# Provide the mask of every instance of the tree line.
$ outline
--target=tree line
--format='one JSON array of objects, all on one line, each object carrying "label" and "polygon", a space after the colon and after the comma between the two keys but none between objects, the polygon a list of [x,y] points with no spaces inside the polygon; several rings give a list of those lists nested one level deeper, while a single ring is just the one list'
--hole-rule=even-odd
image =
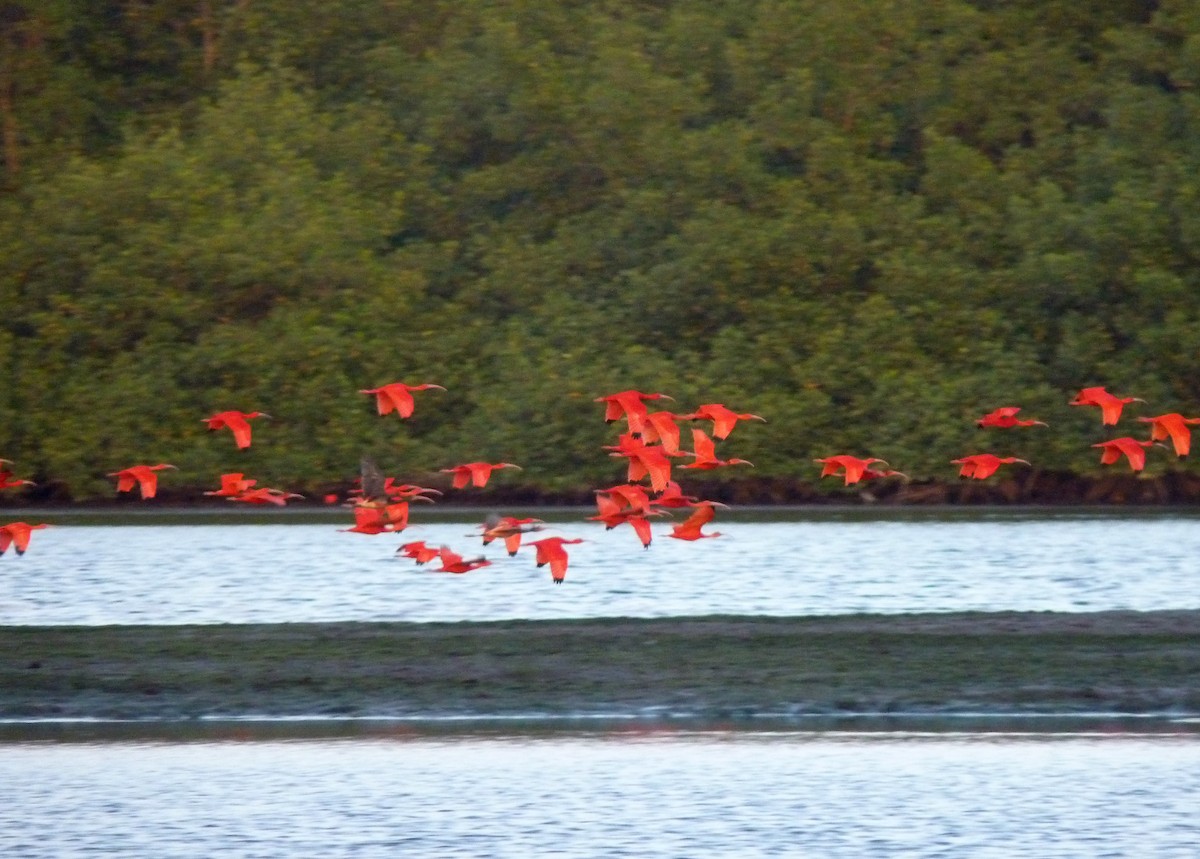
[{"label": "tree line", "polygon": [[[599,448],[616,437],[593,398],[629,387],[671,394],[682,411],[713,401],[768,418],[734,433],[721,450],[752,461],[760,484],[815,483],[813,458],[843,452],[882,457],[917,481],[954,480],[953,458],[984,450],[1023,457],[1045,472],[1100,476],[1098,417],[1066,404],[1079,388],[1102,384],[1149,401],[1142,414],[1200,413],[1200,10],[1184,0],[1057,0],[824,3],[795,0],[450,1],[446,0],[0,0],[0,368],[0,453],[55,497],[86,500],[112,495],[108,473],[138,461],[174,462],[179,486],[209,487],[218,472],[238,470],[302,493],[353,478],[365,451],[390,473],[417,477],[471,459],[521,463],[520,483],[543,493],[577,493],[621,479],[621,464]],[[398,380],[445,385],[406,422],[380,418],[359,390]],[[199,421],[220,409],[259,409],[275,416],[243,453]],[[998,405],[1018,405],[1050,426],[1019,434],[977,430],[973,420]],[[1152,455],[1149,475],[1187,472],[1188,463]],[[1130,416],[1119,433],[1145,435]]]}]

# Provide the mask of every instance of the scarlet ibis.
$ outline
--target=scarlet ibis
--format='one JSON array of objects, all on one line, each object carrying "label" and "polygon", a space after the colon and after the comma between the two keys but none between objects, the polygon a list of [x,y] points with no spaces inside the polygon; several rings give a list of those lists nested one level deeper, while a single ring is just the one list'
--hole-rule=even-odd
[{"label": "scarlet ibis", "polygon": [[178,469],[173,464],[162,463],[154,465],[135,465],[106,475],[117,478],[117,492],[131,491],[135,485],[139,487],[142,499],[149,499],[155,497],[157,489],[157,472],[166,469]]},{"label": "scarlet ibis", "polygon": [[28,547],[32,531],[51,527],[46,523],[30,524],[21,521],[0,525],[0,555],[4,554],[11,544],[18,556],[23,555]]},{"label": "scarlet ibis", "polygon": [[663,446],[646,444],[632,433],[622,434],[618,446],[602,446],[608,450],[615,450],[609,455],[615,457],[623,457],[628,460],[627,479],[630,483],[636,482],[649,475],[653,491],[661,493],[670,480],[671,470],[670,455]]},{"label": "scarlet ibis", "polygon": [[597,495],[606,495],[616,501],[621,509],[629,508],[632,512],[646,514],[651,508],[652,502],[645,488],[640,485],[627,483],[604,489],[594,490]]},{"label": "scarlet ibis", "polygon": [[1132,471],[1142,471],[1145,465],[1146,449],[1151,446],[1162,446],[1153,440],[1138,440],[1131,437],[1121,437],[1091,445],[1103,449],[1101,464],[1108,465],[1115,464],[1123,455],[1127,458]]},{"label": "scarlet ibis", "polygon": [[[24,485],[32,486],[36,485],[33,481],[26,479],[15,479],[14,473],[6,468],[0,467],[0,489],[12,488]],[[9,460],[0,458],[0,464],[13,464]]]},{"label": "scarlet ibis", "polygon": [[1102,425],[1117,425],[1124,405],[1133,402],[1146,403],[1143,399],[1135,397],[1119,397],[1108,392],[1104,386],[1083,388],[1069,404],[1073,406],[1096,406],[1102,409]]},{"label": "scarlet ibis", "polygon": [[243,473],[227,473],[220,476],[221,485],[219,490],[203,492],[207,496],[231,497],[239,495],[248,490],[258,482],[254,479],[245,479]]},{"label": "scarlet ibis", "polygon": [[1004,428],[1038,426],[1048,426],[1045,422],[1039,420],[1017,419],[1017,414],[1021,411],[1021,407],[1011,406],[997,408],[976,421],[978,427],[991,427]]},{"label": "scarlet ibis", "polygon": [[737,413],[720,403],[711,403],[701,405],[688,417],[693,420],[713,420],[713,436],[718,439],[726,439],[733,429],[738,421],[753,420],[765,422],[765,418],[754,414],[742,413]]},{"label": "scarlet ibis", "polygon": [[835,475],[841,470],[844,474],[844,485],[850,485],[858,482],[863,479],[869,466],[874,463],[889,464],[884,460],[874,457],[862,458],[844,454],[814,459],[814,462],[821,463],[823,467],[820,477]]},{"label": "scarlet ibis", "polygon": [[556,536],[528,542],[528,545],[536,548],[535,564],[539,568],[549,563],[552,580],[556,584],[560,584],[564,581],[569,559],[563,545],[576,544],[584,542],[581,538],[568,539]]},{"label": "scarlet ibis", "polygon": [[227,501],[251,504],[269,504],[277,506],[285,506],[290,499],[304,499],[303,495],[292,493],[279,489],[267,487],[259,487],[248,489],[237,495],[228,498]]},{"label": "scarlet ibis", "polygon": [[654,506],[662,508],[682,508],[695,506],[701,501],[698,497],[684,494],[679,484],[674,481],[669,481],[662,493],[653,502]]},{"label": "scarlet ibis", "polygon": [[400,382],[395,382],[377,388],[361,389],[359,393],[375,396],[378,414],[386,415],[394,411],[402,418],[407,418],[411,416],[414,410],[415,402],[411,392],[423,390],[438,390],[445,391],[444,386],[428,383],[410,385]]},{"label": "scarlet ibis", "polygon": [[994,474],[1001,464],[1007,464],[1020,463],[1030,465],[1028,461],[1014,457],[1001,457],[988,453],[967,456],[951,462],[960,466],[959,476],[964,478],[985,479]]},{"label": "scarlet ibis", "polygon": [[602,522],[607,530],[611,530],[623,524],[629,524],[633,529],[644,547],[648,549],[652,541],[652,533],[647,516],[663,515],[661,511],[651,511],[647,513],[625,506],[619,501],[605,494],[597,494],[596,499],[599,513],[595,516],[589,517],[589,520]]},{"label": "scarlet ibis", "polygon": [[680,429],[676,421],[689,417],[668,411],[649,412],[644,416],[641,434],[642,440],[647,443],[659,442],[668,454],[678,454],[680,450]]},{"label": "scarlet ibis", "polygon": [[677,539],[691,541],[722,536],[721,532],[703,533],[702,527],[712,521],[715,515],[714,502],[705,502],[696,506],[695,510],[683,523],[673,526],[673,530],[668,536]]},{"label": "scarlet ibis", "polygon": [[439,550],[439,556],[443,565],[436,571],[461,574],[490,565],[492,563],[482,556],[473,559],[467,560],[460,555],[454,552],[447,546],[442,545]]},{"label": "scarlet ibis", "polygon": [[702,430],[693,428],[693,450],[692,454],[695,458],[693,462],[681,466],[681,468],[690,469],[710,470],[722,467],[741,464],[753,467],[753,463],[745,459],[733,458],[722,460],[717,457],[715,451],[715,442]]},{"label": "scarlet ibis", "polygon": [[532,518],[520,518],[490,514],[481,526],[483,545],[489,545],[493,540],[500,539],[504,541],[506,550],[510,557],[515,556],[520,546],[523,534],[539,531],[544,529],[543,520]]},{"label": "scarlet ibis", "polygon": [[426,545],[423,541],[413,541],[402,545],[396,550],[396,554],[405,557],[413,559],[417,565],[423,565],[429,561],[439,557],[440,550]]},{"label": "scarlet ibis", "polygon": [[644,431],[644,420],[648,412],[646,401],[665,399],[669,401],[674,401],[672,397],[661,393],[645,393],[635,390],[628,390],[595,398],[594,402],[602,402],[606,403],[605,420],[610,423],[623,417],[627,418],[630,433],[640,434]]},{"label": "scarlet ibis", "polygon": [[355,520],[355,528],[347,530],[356,530],[367,533],[400,532],[407,528],[409,515],[409,505],[406,500],[385,505],[358,505],[353,508]]},{"label": "scarlet ibis", "polygon": [[250,420],[261,417],[271,419],[270,415],[257,411],[250,412],[232,411],[223,411],[201,420],[207,424],[210,431],[226,428],[230,429],[233,434],[238,449],[245,449],[251,446],[251,431]]},{"label": "scarlet ibis", "polygon": [[1194,418],[1187,418],[1178,413],[1169,413],[1152,417],[1138,417],[1139,421],[1151,423],[1151,440],[1156,441],[1161,441],[1169,437],[1172,441],[1175,453],[1180,458],[1186,458],[1190,451],[1191,432],[1187,425],[1200,424],[1200,417]]},{"label": "scarlet ibis", "polygon": [[521,466],[505,462],[495,463],[473,462],[455,466],[451,468],[439,469],[444,473],[449,473],[453,475],[453,487],[457,489],[464,488],[469,483],[476,487],[485,487],[493,471],[506,468],[515,468],[520,470]]}]

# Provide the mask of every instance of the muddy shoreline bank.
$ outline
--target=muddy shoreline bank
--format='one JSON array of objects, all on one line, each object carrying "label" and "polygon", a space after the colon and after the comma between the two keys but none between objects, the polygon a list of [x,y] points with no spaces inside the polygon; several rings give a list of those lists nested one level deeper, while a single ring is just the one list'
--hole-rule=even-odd
[{"label": "muddy shoreline bank", "polygon": [[[953,479],[884,479],[844,488],[835,481],[822,482],[795,478],[742,476],[717,480],[689,475],[685,488],[691,494],[736,505],[789,506],[871,505],[890,506],[937,506],[1022,505],[1052,507],[1071,506],[1200,506],[1200,474],[1177,470],[1151,475],[1117,471],[1096,476],[1036,468],[1020,470],[984,481]],[[437,500],[443,506],[509,505],[566,507],[594,505],[594,486],[553,490],[513,481],[461,498],[449,494]],[[0,500],[0,508],[35,508],[50,511],[69,511],[82,507],[132,509],[145,506],[145,502],[128,494],[76,499],[67,485],[53,480],[4,495]],[[229,508],[228,502],[203,497],[209,486],[195,487],[160,485],[155,505],[203,508]],[[354,485],[331,483],[305,489],[306,498],[291,505],[300,508],[322,508],[326,494],[344,500]],[[446,488],[440,475],[416,474],[403,476],[402,480]]]},{"label": "muddy shoreline bank", "polygon": [[1200,713],[1200,611],[1087,613],[1018,612],[812,617],[717,617],[466,623],[318,623],[190,626],[0,627],[0,719],[18,719],[426,718],[613,717],[629,714],[681,714],[709,720],[766,716],[829,717],[855,713],[952,715],[1110,713],[1194,717]]}]

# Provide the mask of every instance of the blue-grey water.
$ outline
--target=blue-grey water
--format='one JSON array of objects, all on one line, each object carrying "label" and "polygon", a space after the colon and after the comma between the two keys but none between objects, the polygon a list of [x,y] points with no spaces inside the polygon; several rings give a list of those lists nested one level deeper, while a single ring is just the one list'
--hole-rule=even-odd
[{"label": "blue-grey water", "polygon": [[[1156,733],[1128,733],[1130,720],[1084,720],[1089,733],[938,732],[825,730],[661,731],[663,723],[631,720],[622,731],[515,729],[506,734],[450,725],[443,733],[401,723],[359,728],[291,728],[6,723],[0,727],[0,857],[130,856],[177,857],[391,856],[922,857],[1194,857],[1200,838],[1200,734],[1188,720],[1155,723]],[[550,533],[588,541],[572,547],[566,584],[555,586],[525,548],[514,559],[470,536],[482,514],[415,515],[404,535],[367,536],[338,532],[350,522],[330,516],[54,515],[24,557],[0,557],[0,624],[104,624],[354,620],[445,620],[722,614],[784,615],[975,610],[1199,609],[1200,514],[1193,511],[967,511],[781,511],[721,515],[711,527],[724,536],[691,544],[668,539],[669,524],[655,524],[655,542],[645,550],[627,529],[607,531],[578,514],[555,512]],[[412,538],[490,557],[494,565],[465,575],[438,574],[393,556],[396,545]]]},{"label": "blue-grey water", "polygon": [[69,856],[238,857],[553,856],[580,857],[1040,857],[1194,857],[1200,840],[1200,742],[1193,736],[954,734],[829,734],[794,732],[684,732],[670,734],[620,732],[553,736],[410,736],[349,740],[0,744],[0,856],[56,859]]},{"label": "blue-grey water", "polygon": [[[607,531],[582,511],[541,515],[552,520],[546,534],[585,539],[571,547],[566,583],[556,587],[526,547],[510,559],[498,543],[484,548],[475,533],[483,513],[442,513],[438,519],[417,508],[405,533],[368,536],[340,531],[350,518],[290,516],[184,516],[138,517],[58,515],[52,528],[36,532],[27,555],[0,557],[0,624],[146,624],[371,620],[437,621],[619,616],[644,617],[712,614],[785,615],[1018,610],[1089,611],[1199,608],[1200,513],[1193,511],[852,511],[722,512],[710,527],[723,536],[692,543],[669,539],[670,523],[655,523],[653,544],[645,550],[628,526]],[[491,559],[493,565],[464,575],[436,573],[393,555],[399,543],[416,539]]]}]

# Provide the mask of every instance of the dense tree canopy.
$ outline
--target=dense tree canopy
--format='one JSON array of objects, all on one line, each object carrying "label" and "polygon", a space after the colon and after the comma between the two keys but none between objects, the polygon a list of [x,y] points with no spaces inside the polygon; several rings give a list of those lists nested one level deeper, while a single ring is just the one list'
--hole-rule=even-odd
[{"label": "dense tree canopy", "polygon": [[[1200,413],[1200,9],[1186,0],[860,2],[663,0],[449,2],[445,0],[0,0],[0,367],[0,454],[61,494],[82,500],[112,493],[107,473],[138,461],[177,463],[177,485],[210,486],[219,470],[248,470],[272,484],[307,491],[353,478],[361,452],[371,451],[389,472],[417,477],[468,459],[508,459],[525,467],[513,480],[551,491],[581,491],[622,475],[600,446],[615,439],[594,397],[626,388],[669,392],[682,410],[716,400],[769,419],[737,431],[723,450],[753,461],[760,481],[815,480],[813,457],[842,452],[879,455],[917,480],[954,478],[951,459],[984,449],[1021,455],[1043,470],[1100,474],[1098,416],[1066,405],[1077,389],[1100,384],[1150,401],[1140,414]],[[440,383],[407,422],[380,418],[360,390],[397,380]],[[248,452],[205,430],[200,418],[229,407],[271,413]],[[1019,436],[975,429],[974,417],[1012,403],[1051,425]],[[1167,455],[1150,457],[1149,474],[1187,468]]]}]

